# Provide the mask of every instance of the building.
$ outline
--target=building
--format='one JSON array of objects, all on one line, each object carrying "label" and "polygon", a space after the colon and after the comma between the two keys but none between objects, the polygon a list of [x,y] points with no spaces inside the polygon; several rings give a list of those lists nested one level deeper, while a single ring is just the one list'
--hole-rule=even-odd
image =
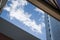
[{"label": "building", "polygon": [[[46,40],[60,40],[59,36],[60,37],[60,21],[57,21],[60,20],[60,15],[59,14],[60,12],[59,12],[59,9],[56,10],[52,8],[57,8],[57,6],[55,5],[55,3],[50,0],[51,3],[53,3],[52,4],[48,6],[48,4],[42,4],[45,3],[45,2],[39,0],[38,1],[35,1],[35,0],[29,0],[29,2],[32,2],[32,4],[36,5],[37,7],[39,7],[40,9],[44,10],[47,14],[45,14],[45,25],[46,25],[46,34],[47,36],[46,37],[47,39]],[[27,32],[19,28],[16,25],[14,25],[0,17],[0,20],[2,20],[0,21],[0,32],[6,35],[6,36],[11,37],[9,39],[11,38],[11,39],[14,39],[14,40],[20,40],[21,39],[21,40],[41,40],[37,38],[35,36],[33,36],[32,35],[26,32]],[[53,17],[50,16],[48,15],[47,14],[49,14],[52,15]],[[54,5],[54,7],[52,7]],[[48,7],[51,6],[51,7]],[[46,10],[46,9],[48,9]],[[55,17],[53,18],[53,17]],[[39,1],[39,2],[38,1]],[[48,2],[48,1],[47,2]],[[35,4],[36,3],[36,4]],[[44,6],[45,5],[45,6]],[[48,10],[48,11],[47,11]],[[58,11],[57,11],[58,10]],[[56,12],[55,11],[56,11]],[[53,14],[52,14],[53,13]],[[55,19],[54,19],[55,18]],[[56,20],[57,19],[57,20]]]},{"label": "building", "polygon": [[47,37],[46,35],[47,39],[48,40],[60,40],[59,36],[60,38],[60,30],[59,32],[60,28],[60,21],[58,21],[52,17],[47,15],[48,14],[45,14],[45,18],[46,28],[46,33]]},{"label": "building", "polygon": [[60,40],[60,21],[58,21],[52,17],[49,17],[50,24],[49,22],[50,26],[50,30],[52,31],[50,31],[51,35],[51,39],[54,40]]}]

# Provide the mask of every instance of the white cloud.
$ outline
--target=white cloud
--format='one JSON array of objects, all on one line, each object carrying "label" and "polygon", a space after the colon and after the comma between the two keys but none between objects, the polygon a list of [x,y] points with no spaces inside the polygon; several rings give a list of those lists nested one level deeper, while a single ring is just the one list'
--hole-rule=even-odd
[{"label": "white cloud", "polygon": [[[14,17],[15,18],[20,21],[22,22],[29,27],[34,31],[40,33],[42,33],[41,28],[42,28],[41,24],[37,25],[35,21],[36,20],[32,20],[30,19],[31,15],[31,14],[26,13],[28,12],[24,12],[24,6],[28,4],[27,3],[26,0],[12,0],[12,2],[11,7],[8,7],[8,6],[4,9],[8,11],[9,9],[11,21]],[[17,8],[18,7],[20,8]]]}]

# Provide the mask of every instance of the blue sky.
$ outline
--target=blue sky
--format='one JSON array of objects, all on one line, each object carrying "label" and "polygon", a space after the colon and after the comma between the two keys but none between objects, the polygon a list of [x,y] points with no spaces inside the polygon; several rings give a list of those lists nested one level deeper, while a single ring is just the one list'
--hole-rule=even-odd
[{"label": "blue sky", "polygon": [[8,0],[7,4],[4,8],[3,13],[2,11],[1,17],[15,25],[20,28],[27,32],[40,39],[45,40],[46,40],[46,34],[45,29],[44,16],[44,12],[36,7],[30,3],[29,3],[25,0]]}]

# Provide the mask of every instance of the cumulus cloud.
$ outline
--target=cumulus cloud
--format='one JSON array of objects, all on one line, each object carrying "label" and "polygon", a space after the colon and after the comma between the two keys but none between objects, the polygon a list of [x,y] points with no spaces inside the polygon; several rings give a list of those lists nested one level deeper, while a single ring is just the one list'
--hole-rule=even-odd
[{"label": "cumulus cloud", "polygon": [[12,4],[10,4],[11,7],[6,6],[5,9],[6,10],[10,12],[10,19],[13,20],[11,19],[15,18],[20,21],[24,23],[22,24],[24,24],[29,27],[34,31],[39,33],[43,33],[42,32],[41,30],[42,26],[41,24],[37,25],[38,24],[34,21],[36,20],[31,20],[30,18],[32,15],[27,12],[24,11],[24,6],[26,6],[28,4],[26,0],[12,0]]}]

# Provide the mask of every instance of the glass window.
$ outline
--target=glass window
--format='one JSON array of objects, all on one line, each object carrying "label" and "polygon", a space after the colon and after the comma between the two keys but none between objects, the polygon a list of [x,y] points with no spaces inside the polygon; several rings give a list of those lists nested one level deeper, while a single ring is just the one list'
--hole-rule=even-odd
[{"label": "glass window", "polygon": [[5,6],[1,15],[2,18],[6,20],[20,28],[29,33],[38,38],[42,40],[46,40],[46,35],[45,26],[45,22],[43,21],[45,21],[44,17],[45,17],[44,13],[46,13],[36,7],[29,3],[25,0],[8,0],[7,5]]}]

